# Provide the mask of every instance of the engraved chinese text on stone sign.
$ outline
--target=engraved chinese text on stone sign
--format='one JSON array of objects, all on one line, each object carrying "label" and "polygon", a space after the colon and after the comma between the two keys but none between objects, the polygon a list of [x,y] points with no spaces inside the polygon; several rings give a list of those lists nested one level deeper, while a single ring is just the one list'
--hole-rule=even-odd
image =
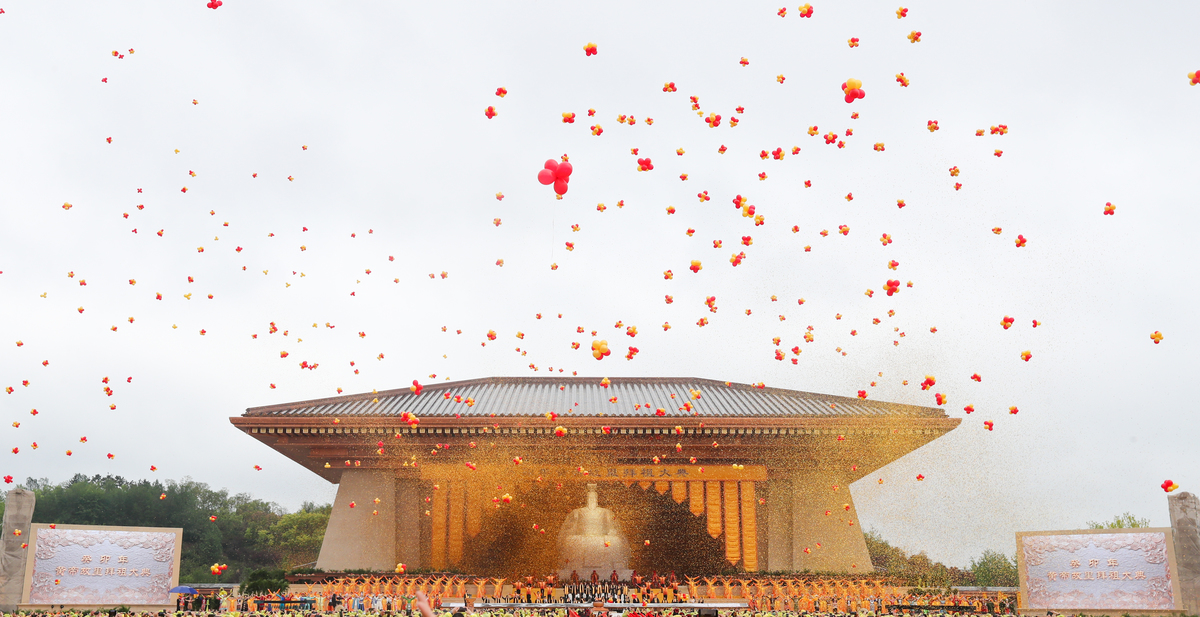
[{"label": "engraved chinese text on stone sign", "polygon": [[1021,546],[1028,589],[1026,608],[1037,609],[1173,610],[1175,606],[1165,535],[1161,532],[1141,533],[1060,535],[1056,536],[1036,535],[1023,536]]},{"label": "engraved chinese text on stone sign", "polygon": [[50,529],[36,529],[36,547],[29,599],[30,604],[166,605],[170,603],[169,591],[174,575],[176,533],[108,530]]}]

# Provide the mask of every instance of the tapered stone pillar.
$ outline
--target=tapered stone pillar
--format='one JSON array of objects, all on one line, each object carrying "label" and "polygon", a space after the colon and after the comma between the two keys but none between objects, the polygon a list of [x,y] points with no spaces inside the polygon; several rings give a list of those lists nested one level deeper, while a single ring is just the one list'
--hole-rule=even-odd
[{"label": "tapered stone pillar", "polygon": [[[396,478],[385,470],[349,469],[343,471],[317,563],[318,568],[330,571],[354,569],[394,570],[396,563]],[[377,497],[381,502],[375,503]]]},{"label": "tapered stone pillar", "polygon": [[828,475],[804,475],[793,478],[791,508],[792,570],[864,573],[874,571],[848,486],[834,490],[830,484]]},{"label": "tapered stone pillar", "polygon": [[792,554],[793,550],[791,532],[791,509],[793,496],[789,479],[771,479],[769,483],[769,494],[766,505],[767,533],[767,571],[793,571]]},{"label": "tapered stone pillar", "polygon": [[1195,495],[1188,492],[1183,492],[1176,495],[1169,495],[1168,500],[1173,536],[1177,568],[1181,594],[1181,604],[1185,615],[1200,615],[1200,528],[1200,499]]},{"label": "tapered stone pillar", "polygon": [[411,570],[422,566],[421,555],[420,534],[422,515],[422,501],[418,480],[398,480],[396,484],[395,502],[396,506],[396,562],[405,564]]}]

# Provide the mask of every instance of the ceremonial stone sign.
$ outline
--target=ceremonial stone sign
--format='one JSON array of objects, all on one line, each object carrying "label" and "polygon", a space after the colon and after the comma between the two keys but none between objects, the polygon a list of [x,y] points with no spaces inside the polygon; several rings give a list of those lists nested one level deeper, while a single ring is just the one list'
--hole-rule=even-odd
[{"label": "ceremonial stone sign", "polygon": [[30,531],[27,566],[21,609],[34,609],[51,605],[65,605],[69,607],[110,607],[124,605],[135,607],[171,607],[173,603],[169,591],[178,582],[182,529],[58,525],[34,524]]},{"label": "ceremonial stone sign", "polygon": [[1178,567],[1177,576],[1182,594],[1181,600],[1185,614],[1194,615],[1200,612],[1200,502],[1194,494],[1184,492],[1168,496]]},{"label": "ceremonial stone sign", "polygon": [[1137,528],[1017,533],[1017,555],[1020,587],[1024,600],[1023,609],[1031,611],[1053,610],[1106,611],[1181,611],[1180,590],[1170,528]]}]

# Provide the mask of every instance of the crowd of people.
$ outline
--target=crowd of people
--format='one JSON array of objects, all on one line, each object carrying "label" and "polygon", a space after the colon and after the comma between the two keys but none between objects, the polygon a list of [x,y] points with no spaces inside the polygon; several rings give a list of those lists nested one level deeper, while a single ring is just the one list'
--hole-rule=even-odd
[{"label": "crowd of people", "polygon": [[565,585],[562,598],[565,603],[591,603],[599,601],[609,603],[628,603],[632,601],[628,588],[617,582],[604,581],[600,582],[576,583]]},{"label": "crowd of people", "polygon": [[978,592],[913,593],[882,578],[832,578],[763,576],[731,577],[677,577],[675,573],[640,575],[635,571],[624,581],[615,570],[605,579],[593,570],[586,578],[575,572],[561,582],[556,574],[507,578],[474,578],[452,575],[358,575],[290,585],[290,590],[256,595],[180,596],[177,611],[257,615],[265,613],[296,615],[337,613],[341,615],[423,615],[422,601],[439,617],[470,611],[480,617],[588,617],[594,603],[603,603],[611,614],[632,617],[775,617],[953,613],[973,615],[1016,613],[1016,595]]},{"label": "crowd of people", "polygon": [[[419,588],[411,595],[395,595],[365,588],[364,593],[346,592],[325,594],[325,588],[309,588],[310,593],[274,593],[255,595],[230,595],[218,598],[181,597],[176,610],[191,614],[206,613],[225,613],[237,616],[269,613],[300,616],[332,613],[358,615],[401,615],[429,617],[462,617],[461,613],[472,613],[478,617],[589,617],[593,603],[601,602],[607,605],[609,614],[631,617],[773,617],[927,614],[955,613],[968,615],[1007,614],[1016,613],[1016,598],[1003,594],[967,594],[913,595],[882,587],[883,593],[808,594],[795,596],[748,592],[744,598],[690,597],[681,584],[678,594],[668,578],[655,576],[655,580],[645,581],[649,588],[641,588],[630,582],[597,581],[567,583],[559,588],[530,588],[519,584],[493,587],[495,595],[475,597],[463,590],[459,596],[429,595]],[[426,616],[422,603],[435,613]],[[706,603],[713,608],[700,614]],[[487,591],[486,584],[475,588]],[[730,604],[746,604],[731,608]]]}]

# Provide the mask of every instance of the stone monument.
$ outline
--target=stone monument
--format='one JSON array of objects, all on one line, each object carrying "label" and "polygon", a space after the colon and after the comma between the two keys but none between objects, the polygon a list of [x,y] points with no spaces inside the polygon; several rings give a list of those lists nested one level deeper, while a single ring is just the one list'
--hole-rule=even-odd
[{"label": "stone monument", "polygon": [[605,580],[614,569],[622,580],[627,580],[632,572],[629,568],[630,549],[620,525],[612,511],[598,505],[597,483],[588,483],[587,505],[570,512],[564,521],[558,536],[559,566],[559,579],[568,579],[574,570],[582,580],[588,580],[593,569]]},{"label": "stone monument", "polygon": [[1200,615],[1200,527],[1200,499],[1188,492],[1183,492],[1176,495],[1169,495],[1168,499],[1175,551],[1176,563],[1179,570],[1176,574],[1180,585],[1182,607],[1185,615]]},{"label": "stone monument", "polygon": [[21,599],[25,578],[27,550],[21,546],[29,541],[29,533],[36,499],[33,492],[22,488],[15,488],[7,493],[5,500],[5,509],[3,519],[3,536],[0,540],[0,612],[15,613]]}]

